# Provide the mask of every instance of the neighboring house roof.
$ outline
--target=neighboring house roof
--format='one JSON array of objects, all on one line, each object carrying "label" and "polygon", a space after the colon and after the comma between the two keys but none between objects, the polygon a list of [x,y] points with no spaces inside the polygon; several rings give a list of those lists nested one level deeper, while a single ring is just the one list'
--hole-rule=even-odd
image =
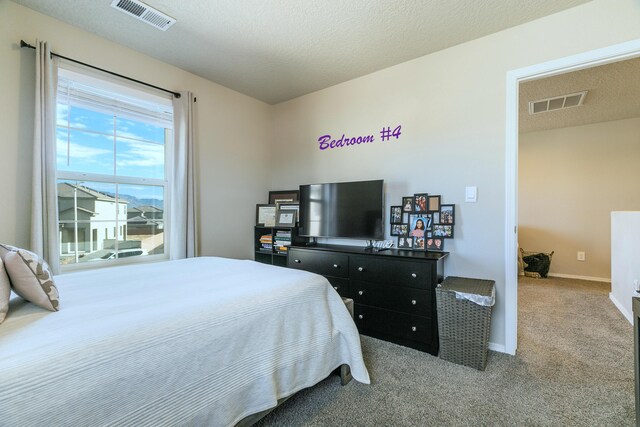
[{"label": "neighboring house roof", "polygon": [[[85,186],[80,185],[76,185],[69,183],[58,183],[58,196],[65,198],[73,198],[75,190],[77,190],[77,194],[75,194],[75,197],[80,198],[93,198],[97,200],[113,202],[117,200],[111,196],[101,192],[97,191]],[[129,203],[125,200],[121,199],[117,201],[120,203]]]},{"label": "neighboring house roof", "polygon": [[[88,209],[86,209],[82,207],[77,207],[77,210],[80,211],[87,213],[91,215],[96,215],[97,213]],[[69,211],[73,211],[73,209],[72,207],[61,211],[60,213],[63,213]]]},{"label": "neighboring house roof", "polygon": [[131,218],[127,219],[127,223],[131,223],[135,225],[143,225],[156,226],[160,226],[162,225],[162,221],[155,221],[142,216],[138,216]]},{"label": "neighboring house roof", "polygon": [[144,205],[146,206],[141,206],[135,207],[130,209],[130,211],[134,211],[135,210],[144,213],[161,213],[164,211],[163,210],[154,206],[148,205]]}]

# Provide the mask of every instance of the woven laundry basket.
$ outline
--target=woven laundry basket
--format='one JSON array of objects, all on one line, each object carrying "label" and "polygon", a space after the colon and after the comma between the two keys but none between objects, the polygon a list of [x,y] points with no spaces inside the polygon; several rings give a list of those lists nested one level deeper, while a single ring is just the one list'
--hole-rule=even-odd
[{"label": "woven laundry basket", "polygon": [[492,306],[495,304],[495,281],[478,279],[449,276],[436,289],[436,294],[440,351],[439,355],[442,359],[481,370],[486,368]]}]

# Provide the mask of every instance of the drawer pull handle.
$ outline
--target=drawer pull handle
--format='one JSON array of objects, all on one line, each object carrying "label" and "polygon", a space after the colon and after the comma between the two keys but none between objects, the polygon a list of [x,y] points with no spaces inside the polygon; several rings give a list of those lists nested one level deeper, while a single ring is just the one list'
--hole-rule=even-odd
[{"label": "drawer pull handle", "polygon": [[358,267],[358,271],[362,272],[363,270],[364,272],[364,267]]},{"label": "drawer pull handle", "polygon": [[413,278],[417,278],[417,274],[416,273],[412,273],[411,276]]},{"label": "drawer pull handle", "polygon": [[296,263],[300,263],[302,262],[298,259],[295,259],[294,262]]},{"label": "drawer pull handle", "polygon": [[417,301],[416,300],[412,300],[411,303],[412,305],[416,305],[417,303]]},{"label": "drawer pull handle", "polygon": [[412,326],[411,329],[413,332],[417,331],[417,328],[414,326]]},{"label": "drawer pull handle", "polygon": [[363,319],[364,316],[363,315],[359,315],[358,317],[359,319]]},{"label": "drawer pull handle", "polygon": [[333,264],[334,269],[335,268],[339,268],[339,265],[337,264]]},{"label": "drawer pull handle", "polygon": [[362,290],[358,292],[359,295],[363,295],[364,291],[363,292]]}]

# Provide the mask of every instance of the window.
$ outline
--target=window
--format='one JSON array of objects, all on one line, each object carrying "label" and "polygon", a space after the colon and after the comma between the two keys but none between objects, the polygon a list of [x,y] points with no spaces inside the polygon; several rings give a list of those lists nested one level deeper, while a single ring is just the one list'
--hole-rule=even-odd
[{"label": "window", "polygon": [[124,85],[65,65],[59,69],[57,96],[56,147],[57,159],[57,189],[60,248],[60,263],[63,269],[76,265],[94,266],[98,263],[113,262],[125,258],[134,261],[167,257],[168,243],[165,234],[168,224],[169,171],[168,167],[173,137],[173,112],[171,99]]}]

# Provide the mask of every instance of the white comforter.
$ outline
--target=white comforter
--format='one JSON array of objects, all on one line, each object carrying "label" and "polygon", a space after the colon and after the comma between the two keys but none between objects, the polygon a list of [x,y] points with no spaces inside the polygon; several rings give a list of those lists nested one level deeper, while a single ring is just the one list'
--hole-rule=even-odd
[{"label": "white comforter", "polygon": [[339,296],[323,277],[301,271],[269,266],[254,262],[215,258],[197,258],[176,261],[103,269],[56,276],[61,304],[60,312],[49,312],[18,299],[12,301],[8,317],[0,327],[0,426],[216,426],[233,425],[245,416],[273,407],[278,399],[315,384],[341,364],[349,364],[354,378],[364,384],[370,381],[363,362],[358,332]]}]

